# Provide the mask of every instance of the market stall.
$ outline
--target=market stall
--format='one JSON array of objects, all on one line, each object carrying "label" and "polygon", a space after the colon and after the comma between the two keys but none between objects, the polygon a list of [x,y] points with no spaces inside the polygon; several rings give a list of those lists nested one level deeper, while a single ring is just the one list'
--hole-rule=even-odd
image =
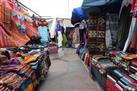
[{"label": "market stall", "polygon": [[[122,2],[119,0],[91,0],[93,1],[84,0],[82,7],[85,9],[88,15],[88,37],[87,44],[81,44],[77,49],[77,53],[84,62],[84,63],[87,67],[89,70],[89,72],[94,80],[96,80],[103,89],[103,90],[108,91],[132,91],[132,90],[136,91],[137,81],[136,77],[137,79],[136,71],[137,73],[136,66],[136,46],[135,48],[136,41],[135,43],[136,37],[136,8],[135,3],[136,5],[136,0],[122,0]],[[117,5],[121,7],[116,7]]]}]

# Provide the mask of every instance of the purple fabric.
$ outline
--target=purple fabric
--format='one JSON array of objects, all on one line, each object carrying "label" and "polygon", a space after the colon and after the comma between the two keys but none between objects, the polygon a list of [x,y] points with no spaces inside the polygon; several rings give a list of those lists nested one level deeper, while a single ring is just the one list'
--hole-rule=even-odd
[{"label": "purple fabric", "polygon": [[8,64],[9,65],[10,64],[21,65],[20,61],[14,58],[11,58],[11,59],[5,62],[4,64]]},{"label": "purple fabric", "polygon": [[62,28],[60,24],[57,24],[56,27],[56,33],[58,31],[62,31]]}]

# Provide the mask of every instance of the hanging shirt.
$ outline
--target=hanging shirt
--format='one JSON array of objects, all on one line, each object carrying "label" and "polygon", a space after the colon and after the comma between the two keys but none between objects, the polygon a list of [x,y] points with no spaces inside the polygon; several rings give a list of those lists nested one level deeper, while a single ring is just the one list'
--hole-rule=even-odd
[{"label": "hanging shirt", "polygon": [[131,9],[131,13],[132,13],[134,17],[137,17],[137,0],[133,0],[132,3]]},{"label": "hanging shirt", "polygon": [[40,43],[44,43],[49,42],[49,34],[46,26],[39,26],[38,29],[38,33],[39,33],[41,37],[40,41],[42,42]]}]

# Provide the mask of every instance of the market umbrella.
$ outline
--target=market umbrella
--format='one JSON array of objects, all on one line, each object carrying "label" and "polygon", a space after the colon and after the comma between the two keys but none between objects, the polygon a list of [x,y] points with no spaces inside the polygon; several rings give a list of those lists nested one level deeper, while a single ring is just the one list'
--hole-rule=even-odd
[{"label": "market umbrella", "polygon": [[104,12],[104,13],[108,12],[112,13],[110,12],[114,13],[118,13],[119,12],[122,1],[123,0],[84,0],[82,4],[82,9],[83,9],[87,12],[94,12],[92,13],[98,12],[96,13],[100,12]]},{"label": "market umbrella", "polygon": [[83,19],[87,19],[87,16],[83,9],[80,7],[76,8],[74,8],[72,12],[71,23],[74,24],[83,20]]}]

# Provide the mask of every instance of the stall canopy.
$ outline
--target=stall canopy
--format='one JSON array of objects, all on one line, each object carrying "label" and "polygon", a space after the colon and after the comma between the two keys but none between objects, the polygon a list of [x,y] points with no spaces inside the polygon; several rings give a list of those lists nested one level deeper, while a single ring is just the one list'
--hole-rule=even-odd
[{"label": "stall canopy", "polygon": [[74,8],[72,12],[71,23],[74,24],[83,20],[83,19],[87,19],[87,16],[84,10],[80,7],[76,8]]},{"label": "stall canopy", "polygon": [[103,13],[107,12],[114,13],[118,13],[121,5],[122,0],[84,0],[82,5],[82,9],[83,9],[87,12],[105,12]]}]

